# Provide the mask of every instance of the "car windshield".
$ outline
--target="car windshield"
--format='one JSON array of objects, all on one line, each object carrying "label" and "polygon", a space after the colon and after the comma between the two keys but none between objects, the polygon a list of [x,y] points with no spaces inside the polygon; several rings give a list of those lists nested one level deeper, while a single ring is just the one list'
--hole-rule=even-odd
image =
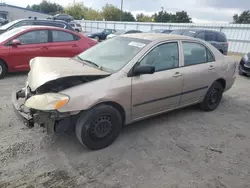
[{"label": "car windshield", "polygon": [[181,35],[183,32],[183,30],[175,30],[173,31],[169,34],[174,34]]},{"label": "car windshield", "polygon": [[87,62],[91,62],[105,71],[111,72],[116,72],[120,70],[122,68],[138,53],[148,44],[152,41],[143,39],[139,39],[126,37],[116,37],[114,38],[100,43],[78,55],[78,58]]},{"label": "car windshield", "polygon": [[196,31],[188,30],[189,31],[184,31],[182,34],[182,35],[189,36],[193,37],[196,33]]},{"label": "car windshield", "polygon": [[11,30],[7,31],[0,35],[0,43],[4,41],[17,34],[20,32],[25,30],[25,28],[19,27],[17,28],[15,28]]},{"label": "car windshield", "polygon": [[4,25],[0,27],[0,30],[5,30],[12,26],[13,25],[20,21],[21,20],[14,20],[16,21],[9,22],[9,23]]},{"label": "car windshield", "polygon": [[121,30],[117,31],[113,34],[117,35],[121,35],[125,33],[125,31],[124,30]]}]

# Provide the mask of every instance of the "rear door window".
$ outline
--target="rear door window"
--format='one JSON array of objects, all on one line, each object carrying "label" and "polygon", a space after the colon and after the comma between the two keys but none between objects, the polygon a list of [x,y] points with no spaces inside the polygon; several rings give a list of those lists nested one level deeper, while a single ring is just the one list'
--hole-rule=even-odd
[{"label": "rear door window", "polygon": [[74,35],[70,33],[62,31],[54,30],[52,30],[52,36],[53,42],[65,42],[72,41],[76,40],[76,36],[75,38]]},{"label": "rear door window", "polygon": [[27,32],[23,34],[16,38],[21,42],[22,45],[29,44],[36,44],[47,43],[48,41],[48,30],[35,30],[37,31],[33,31]]},{"label": "rear door window", "polygon": [[205,34],[205,41],[216,41],[216,34],[213,32],[207,31]]}]

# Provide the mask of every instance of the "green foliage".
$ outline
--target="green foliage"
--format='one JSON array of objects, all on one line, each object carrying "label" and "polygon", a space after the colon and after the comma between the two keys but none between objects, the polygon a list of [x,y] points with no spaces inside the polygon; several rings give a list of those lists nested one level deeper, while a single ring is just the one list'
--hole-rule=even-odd
[{"label": "green foliage", "polygon": [[139,22],[152,22],[153,20],[153,18],[154,17],[145,15],[142,13],[136,15],[136,20]]},{"label": "green foliage", "polygon": [[101,12],[95,10],[91,8],[87,8],[84,12],[84,19],[87,20],[103,20],[103,18]]},{"label": "green foliage", "polygon": [[159,12],[154,14],[154,21],[157,22],[162,22],[167,23],[165,22],[178,23],[191,23],[192,21],[192,20],[187,13],[188,12],[183,11],[179,12],[176,12],[176,14],[169,13],[165,11],[161,11]]},{"label": "green foliage", "polygon": [[136,21],[134,17],[131,12],[125,12],[127,11],[123,12],[122,17],[122,21],[133,22],[135,22]]},{"label": "green foliage", "polygon": [[116,7],[115,6],[110,4],[106,4],[102,9],[102,14],[103,18],[107,21],[119,21],[120,19],[120,9]]},{"label": "green foliage", "polygon": [[69,14],[69,15],[73,16],[74,19],[79,20],[83,18],[84,18],[84,14],[88,9],[89,8],[85,7],[83,3],[73,3],[75,4],[71,4],[65,8],[65,13]]},{"label": "green foliage", "polygon": [[240,15],[236,14],[233,16],[234,23],[245,24],[249,24],[250,22],[250,10],[245,10],[247,11],[243,11]]},{"label": "green foliage", "polygon": [[54,3],[52,3],[46,0],[44,0],[39,4],[33,4],[32,6],[28,5],[27,8],[40,12],[42,12],[48,14],[55,14],[59,12],[62,12],[63,11],[63,7],[61,5]]}]

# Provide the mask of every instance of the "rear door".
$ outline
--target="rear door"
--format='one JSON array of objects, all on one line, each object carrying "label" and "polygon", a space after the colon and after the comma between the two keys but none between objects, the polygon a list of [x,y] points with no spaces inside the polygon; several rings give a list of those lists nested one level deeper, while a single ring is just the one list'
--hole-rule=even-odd
[{"label": "rear door", "polygon": [[82,48],[80,42],[80,37],[69,32],[60,30],[50,30],[51,44],[50,42],[49,49],[49,56],[52,57],[72,57],[82,52]]},{"label": "rear door", "polygon": [[213,55],[211,51],[207,47],[202,44],[197,42],[183,41],[182,44],[184,62],[183,63],[183,67],[179,69],[183,76],[183,83],[181,99],[181,105],[188,105],[196,102],[202,99],[205,95],[207,91],[210,86],[218,77],[217,73],[219,68],[219,63],[216,63]]},{"label": "rear door", "polygon": [[22,71],[30,69],[29,68],[29,61],[33,58],[39,56],[47,56],[48,54],[48,30],[35,30],[33,31],[29,31],[16,37],[21,43],[21,45],[14,46],[10,46],[9,56],[8,56],[6,61],[10,64],[12,64],[14,69]]}]

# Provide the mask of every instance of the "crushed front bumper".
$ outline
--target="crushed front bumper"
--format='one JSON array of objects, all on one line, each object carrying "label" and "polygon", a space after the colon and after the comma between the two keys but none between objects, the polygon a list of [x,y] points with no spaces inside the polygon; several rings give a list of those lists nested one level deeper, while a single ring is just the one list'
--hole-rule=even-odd
[{"label": "crushed front bumper", "polygon": [[24,103],[20,103],[18,102],[19,98],[24,98],[25,96],[25,91],[26,90],[22,89],[15,92],[13,92],[12,95],[12,102],[14,109],[15,112],[18,118],[22,121],[23,121],[24,125],[30,128],[34,127],[34,119],[30,111],[29,110],[27,111],[24,110]]},{"label": "crushed front bumper", "polygon": [[27,89],[24,88],[12,93],[12,105],[13,103],[14,110],[17,116],[24,124],[26,127],[30,128],[34,127],[35,123],[46,129],[48,133],[61,132],[70,132],[75,130],[75,127],[71,125],[75,125],[77,119],[77,115],[71,115],[68,113],[61,113],[57,111],[50,111],[48,112],[35,110],[33,109],[29,109],[24,106],[24,103],[27,97]]}]

